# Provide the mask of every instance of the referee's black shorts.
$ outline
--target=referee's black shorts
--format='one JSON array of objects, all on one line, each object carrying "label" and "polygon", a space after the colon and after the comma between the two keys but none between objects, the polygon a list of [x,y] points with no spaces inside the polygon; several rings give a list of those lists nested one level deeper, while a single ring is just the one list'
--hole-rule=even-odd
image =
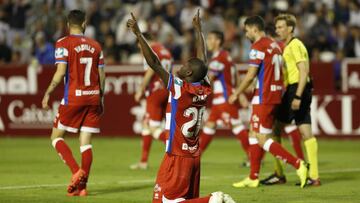
[{"label": "referee's black shorts", "polygon": [[282,101],[277,110],[276,115],[277,120],[284,123],[289,124],[295,119],[295,121],[296,125],[307,124],[311,124],[311,120],[310,109],[312,98],[312,86],[310,83],[306,84],[302,97],[300,107],[300,109],[295,111],[291,109],[291,104],[293,100],[296,93],[297,87],[297,82],[296,84],[292,84],[287,86],[286,92],[284,94],[282,98]]}]

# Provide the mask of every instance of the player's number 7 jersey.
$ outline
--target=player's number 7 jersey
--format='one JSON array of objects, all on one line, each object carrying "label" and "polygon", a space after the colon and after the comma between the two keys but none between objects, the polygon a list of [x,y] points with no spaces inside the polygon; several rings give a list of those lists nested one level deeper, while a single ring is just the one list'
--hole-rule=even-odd
[{"label": "player's number 7 jersey", "polygon": [[64,105],[100,105],[100,85],[98,68],[104,68],[104,57],[99,43],[94,40],[81,35],[70,35],[60,39],[56,43],[56,49],[55,54],[56,64],[62,63],[67,65],[67,68],[64,80],[65,84],[64,96],[61,103]]}]

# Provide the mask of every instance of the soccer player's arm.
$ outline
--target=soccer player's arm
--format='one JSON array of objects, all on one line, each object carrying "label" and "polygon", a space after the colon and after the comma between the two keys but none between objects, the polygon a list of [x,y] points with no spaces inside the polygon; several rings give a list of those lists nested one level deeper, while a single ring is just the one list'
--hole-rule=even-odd
[{"label": "soccer player's arm", "polygon": [[192,21],[195,30],[196,40],[196,48],[197,46],[196,54],[197,52],[196,57],[204,61],[205,65],[207,62],[207,54],[206,45],[203,33],[202,32],[201,22],[200,15],[200,9],[198,9],[197,12],[193,18],[193,23]]},{"label": "soccer player's arm", "polygon": [[[239,96],[239,101],[240,105],[244,108],[247,108],[249,105],[249,101],[246,96],[245,93],[252,92],[252,89],[253,91],[255,85],[254,82],[249,86],[249,87],[244,90],[244,93],[241,93]],[[241,81],[241,74],[238,72],[237,67],[238,66],[234,65],[235,71],[236,69],[235,78],[235,82],[236,86],[240,85]]]},{"label": "soccer player's arm", "polygon": [[239,97],[239,95],[243,93],[252,83],[257,74],[258,70],[258,68],[263,59],[264,59],[265,53],[255,49],[252,49],[249,54],[249,64],[247,72],[245,76],[238,87],[236,89],[234,93],[230,96],[229,101],[230,103],[234,103]]},{"label": "soccer player's arm", "polygon": [[67,68],[68,51],[67,50],[65,47],[63,47],[57,43],[56,45],[55,56],[56,61],[55,62],[56,67],[56,71],[44,95],[42,102],[42,107],[45,109],[49,109],[48,103],[51,93],[55,90],[58,85],[63,79],[65,75]]},{"label": "soccer player's arm", "polygon": [[309,65],[308,60],[305,53],[307,52],[305,47],[303,44],[299,43],[300,44],[295,44],[295,45],[291,47],[291,50],[295,60],[297,67],[299,71],[299,77],[298,86],[296,91],[296,95],[299,97],[301,97],[305,88],[307,81],[307,80],[309,73]]},{"label": "soccer player's arm", "polygon": [[164,68],[163,68],[161,63],[157,56],[151,48],[142,34],[137,24],[136,18],[134,17],[133,13],[131,13],[132,19],[127,20],[127,26],[130,28],[137,38],[143,53],[145,59],[150,68],[161,78],[164,83],[164,84],[168,84],[169,76],[169,72]]},{"label": "soccer player's arm", "polygon": [[234,93],[234,94],[237,97],[244,92],[244,90],[248,88],[252,83],[254,78],[255,78],[257,74],[258,69],[257,65],[256,67],[251,65],[248,68],[247,72],[245,76],[238,87],[236,89]]},{"label": "soccer player's arm", "polygon": [[104,100],[105,88],[105,82],[106,76],[104,68],[105,68],[104,60],[103,51],[101,51],[99,57],[98,69],[99,75],[100,89],[100,93],[102,105],[103,105]]},{"label": "soccer player's arm", "polygon": [[[147,86],[148,86],[151,80],[151,79],[155,73],[151,68],[147,68],[144,75],[143,80],[140,86],[140,89],[136,92],[135,97],[135,101],[138,102],[139,102],[145,91]],[[148,66],[147,63],[146,66]]]}]

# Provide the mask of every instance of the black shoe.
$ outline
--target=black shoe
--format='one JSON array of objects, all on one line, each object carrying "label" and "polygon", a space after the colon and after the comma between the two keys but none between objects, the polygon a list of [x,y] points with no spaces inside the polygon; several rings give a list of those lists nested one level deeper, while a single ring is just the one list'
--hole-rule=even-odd
[{"label": "black shoe", "polygon": [[[306,186],[321,186],[321,184],[320,179],[314,179],[308,178],[307,181]],[[300,184],[299,182],[294,185],[298,186],[300,185]]]},{"label": "black shoe", "polygon": [[284,176],[279,176],[275,173],[273,174],[272,174],[268,177],[262,180],[260,180],[260,184],[265,185],[269,185],[282,184],[286,183],[286,177]]}]

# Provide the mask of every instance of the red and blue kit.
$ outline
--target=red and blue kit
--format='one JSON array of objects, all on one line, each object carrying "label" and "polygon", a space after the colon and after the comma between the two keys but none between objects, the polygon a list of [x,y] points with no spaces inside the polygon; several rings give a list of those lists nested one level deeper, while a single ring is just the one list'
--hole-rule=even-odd
[{"label": "red and blue kit", "polygon": [[100,101],[101,97],[100,92],[100,85],[98,68],[104,68],[104,57],[99,43],[94,40],[81,35],[70,35],[60,39],[56,43],[56,49],[55,54],[56,64],[62,63],[67,65],[66,73],[64,82],[65,82],[64,96],[59,107],[59,112],[55,120],[54,127],[72,132],[77,132],[78,130],[96,133],[100,131],[99,126],[100,118]]},{"label": "red and blue kit", "polygon": [[267,37],[263,37],[253,44],[249,56],[249,65],[258,68],[256,86],[252,100],[252,107],[251,126],[254,132],[268,134],[272,133],[272,128],[276,106],[281,103],[282,92],[283,90],[282,67],[282,52],[278,43]]},{"label": "red and blue kit", "polygon": [[200,167],[199,134],[203,114],[205,110],[207,99],[211,93],[211,88],[209,84],[203,84],[202,82],[194,83],[189,83],[171,75],[170,75],[167,88],[170,92],[169,98],[168,111],[166,114],[166,124],[165,128],[168,132],[166,147],[166,153],[159,169],[154,190],[153,202],[165,202],[169,200],[174,200],[179,201],[185,199],[191,199],[199,196]]},{"label": "red and blue kit", "polygon": [[214,77],[213,86],[213,96],[211,110],[208,121],[215,122],[220,119],[227,125],[229,126],[237,124],[240,122],[238,113],[239,105],[233,104],[228,103],[228,98],[233,92],[236,85],[236,76],[237,72],[236,67],[228,51],[221,50],[214,53],[209,63],[209,75]]}]

